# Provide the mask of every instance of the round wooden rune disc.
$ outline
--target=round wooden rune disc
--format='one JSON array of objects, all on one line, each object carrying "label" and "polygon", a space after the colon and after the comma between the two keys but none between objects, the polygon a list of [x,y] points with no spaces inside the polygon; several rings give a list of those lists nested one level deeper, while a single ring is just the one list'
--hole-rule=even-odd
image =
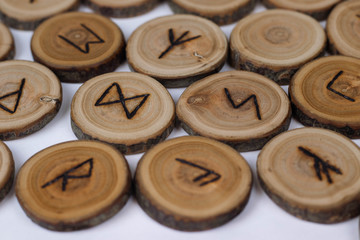
[{"label": "round wooden rune disc", "polygon": [[13,183],[15,171],[15,166],[12,154],[9,148],[2,142],[0,142],[0,201],[3,200],[6,195],[11,189]]},{"label": "round wooden rune disc", "polygon": [[333,131],[316,128],[302,128],[286,132],[274,138],[264,146],[258,157],[257,166],[257,171],[260,183],[263,189],[274,202],[289,213],[299,218],[310,221],[324,223],[331,223],[340,222],[356,216],[360,213],[360,180],[359,176],[360,168],[360,151],[357,145],[344,136]]},{"label": "round wooden rune disc", "polygon": [[326,43],[326,35],[321,25],[312,18],[306,15],[292,11],[284,10],[269,10],[267,11],[250,15],[239,21],[233,30],[230,37],[230,63],[235,68],[260,73],[280,84],[288,84],[294,73],[304,64],[319,56],[324,54]]},{"label": "round wooden rune disc", "polygon": [[99,224],[116,214],[125,204],[130,195],[131,185],[131,176],[128,165],[124,157],[114,148],[106,144],[94,141],[74,141],[59,144],[41,151],[30,158],[22,167],[17,176],[15,189],[17,198],[21,206],[30,219],[41,226],[51,230],[62,231],[68,231],[86,228]]},{"label": "round wooden rune disc", "polygon": [[121,18],[132,17],[143,14],[153,9],[162,0],[124,0],[120,1],[116,0],[83,0],[86,4],[96,12],[109,17]]},{"label": "round wooden rune disc", "polygon": [[40,64],[28,61],[12,60],[0,62],[0,140],[10,140],[22,137],[32,133],[40,129],[53,119],[59,110],[62,102],[62,87],[57,77],[47,68]]},{"label": "round wooden rune disc", "polygon": [[284,9],[293,10],[307,14],[318,20],[325,20],[333,7],[337,4],[343,0],[262,0],[262,2],[266,7],[271,8],[280,8]]},{"label": "round wooden rune disc", "polygon": [[76,136],[80,139],[91,139],[98,140],[109,143],[125,154],[131,154],[146,151],[154,145],[163,140],[170,134],[174,127],[175,117],[175,108],[173,100],[168,91],[157,81],[148,76],[136,73],[122,72],[115,72],[102,75],[92,79],[81,86],[74,96],[71,107],[71,114],[72,128]]},{"label": "round wooden rune disc", "polygon": [[360,75],[359,71],[360,67],[360,59],[342,56],[331,56],[316,60],[304,66],[293,78],[289,86],[289,92],[293,107],[294,116],[303,124],[309,126],[314,126],[326,128],[339,132],[351,138],[360,138],[360,99],[359,95],[360,87]]},{"label": "round wooden rune disc", "polygon": [[164,225],[175,229],[187,231],[196,231],[210,229],[226,223],[239,214],[247,203],[252,185],[252,173],[247,163],[241,155],[229,146],[210,139],[201,137],[187,136],[163,142],[147,152],[141,159],[137,167],[135,177],[135,189],[138,202],[145,212],[155,220]]},{"label": "round wooden rune disc", "polygon": [[0,61],[8,60],[13,58],[15,54],[15,47],[14,40],[12,34],[8,28],[2,23],[0,23]]},{"label": "round wooden rune disc", "polygon": [[281,87],[274,82],[258,74],[244,71],[229,71],[215,74],[197,82],[188,87],[181,96],[177,104],[176,110],[177,116],[181,123],[181,125],[189,134],[206,136],[226,143],[233,147],[239,151],[250,151],[260,149],[269,140],[276,135],[288,129],[290,123],[291,113],[290,102],[287,95]]},{"label": "round wooden rune disc", "polygon": [[13,28],[24,30],[32,30],[36,28],[40,23],[49,18],[57,14],[77,9],[79,5],[80,1],[78,0],[17,0],[2,0],[0,3],[0,19],[7,25]]},{"label": "round wooden rune disc", "polygon": [[95,14],[80,12],[72,12],[55,16],[41,24],[35,31],[31,41],[31,50],[35,61],[39,62],[49,67],[58,76],[61,81],[68,82],[83,82],[97,75],[114,71],[124,58],[125,49],[125,41],[122,33],[118,26],[109,19],[105,17]]},{"label": "round wooden rune disc", "polygon": [[229,24],[237,21],[249,13],[254,9],[257,0],[220,0],[222,1],[214,0],[170,0],[169,4],[172,10],[176,13],[185,13],[194,14],[211,20],[217,24],[222,25]]},{"label": "round wooden rune disc", "polygon": [[360,58],[360,1],[346,1],[336,6],[329,16],[326,27],[329,40],[329,49],[332,54],[338,54],[350,56]]},{"label": "round wooden rune disc", "polygon": [[162,83],[165,87],[182,87],[187,86],[191,83],[206,76],[219,71],[223,66],[227,57],[228,46],[226,37],[220,28],[214,23],[206,19],[196,16],[179,14],[157,18],[142,25],[133,32],[129,39],[126,51],[128,63],[133,70],[153,77]]}]

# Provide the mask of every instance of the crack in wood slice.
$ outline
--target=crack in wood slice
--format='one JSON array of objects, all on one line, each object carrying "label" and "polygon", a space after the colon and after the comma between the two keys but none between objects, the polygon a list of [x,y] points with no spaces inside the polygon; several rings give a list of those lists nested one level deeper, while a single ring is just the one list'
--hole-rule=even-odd
[{"label": "crack in wood slice", "polygon": [[341,222],[360,214],[359,194],[360,188],[360,180],[359,176],[360,168],[360,151],[357,145],[346,137],[333,131],[316,128],[302,128],[293,130],[280,134],[267,143],[261,151],[258,157],[257,164],[257,171],[260,184],[268,196],[278,205],[289,213],[299,218],[309,221],[323,223],[332,223]]},{"label": "crack in wood slice", "polygon": [[145,212],[155,220],[164,225],[178,230],[189,231],[198,231],[213,228],[224,224],[232,219],[242,211],[248,201],[252,185],[252,174],[249,166],[242,156],[229,146],[208,138],[189,136],[169,140],[159,144],[147,152],[141,159],[137,167],[135,175],[135,191],[138,202]]},{"label": "crack in wood slice", "polygon": [[98,225],[116,214],[125,204],[130,195],[131,187],[131,174],[125,158],[114,148],[106,144],[94,141],[72,141],[58,144],[45,149],[32,156],[21,168],[17,176],[15,189],[17,198],[21,206],[30,219],[44,228],[57,231],[73,231]]}]

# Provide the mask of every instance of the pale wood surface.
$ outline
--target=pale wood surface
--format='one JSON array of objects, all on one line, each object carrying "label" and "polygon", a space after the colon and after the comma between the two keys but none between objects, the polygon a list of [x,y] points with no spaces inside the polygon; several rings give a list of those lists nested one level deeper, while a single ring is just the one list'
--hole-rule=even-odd
[{"label": "pale wood surface", "polygon": [[360,59],[343,56],[330,56],[319,59],[308,64],[299,70],[292,80],[289,87],[289,94],[294,108],[293,113],[298,120],[305,125],[310,126],[315,126],[327,128],[340,132],[352,138],[360,138],[360,100],[358,94],[360,86],[359,84],[360,76],[359,70],[360,68]]},{"label": "pale wood surface", "polygon": [[40,129],[46,125],[49,121],[53,119],[59,110],[62,100],[62,87],[57,77],[47,68],[40,64],[28,61],[15,60],[5,61],[0,63],[0,102],[1,106],[0,111],[0,139],[5,140],[9,140],[23,137]]},{"label": "pale wood surface", "polygon": [[40,23],[49,18],[57,14],[68,11],[77,9],[80,3],[80,0],[60,0],[62,1],[54,0],[2,0],[0,3],[0,18],[6,24],[14,28],[25,30],[32,30],[36,28]]},{"label": "pale wood surface", "polygon": [[212,75],[197,82],[188,87],[181,96],[177,104],[177,115],[184,129],[191,134],[201,135],[225,142],[239,151],[248,151],[260,149],[272,137],[279,133],[288,129],[291,115],[290,102],[286,93],[274,82],[258,74],[244,71],[230,71]]},{"label": "pale wood surface", "polygon": [[203,137],[182,137],[163,142],[156,146],[144,155],[137,166],[135,179],[136,195],[139,204],[150,217],[169,227],[186,231],[199,231],[219,226],[229,221],[242,211],[248,200],[252,184],[252,173],[247,163],[238,152],[226,145]]},{"label": "pale wood surface", "polygon": [[337,4],[343,0],[262,0],[262,3],[269,8],[281,8],[285,9],[298,11],[309,15],[313,17],[318,20],[325,20],[327,17],[332,8]]},{"label": "pale wood surface", "polygon": [[321,25],[312,18],[306,15],[292,11],[286,10],[269,10],[267,11],[250,15],[239,21],[233,30],[230,37],[230,63],[234,68],[260,73],[280,84],[288,84],[292,76],[299,67],[315,58],[324,54],[326,43],[326,35]]},{"label": "pale wood surface", "polygon": [[[216,24],[208,20],[196,16],[179,14],[157,18],[143,24],[134,31],[129,38],[126,50],[128,63],[131,69],[137,72],[151,76],[158,80],[166,87],[184,87],[201,78],[216,72],[220,71],[226,60],[228,48],[227,40],[224,34]],[[170,31],[172,28],[173,44],[171,44]],[[167,51],[170,46],[174,46]],[[188,38],[193,40],[186,41]],[[182,37],[183,33],[187,35]]]},{"label": "pale wood surface", "polygon": [[0,23],[0,61],[9,60],[13,58],[15,54],[15,45],[12,33],[10,31],[3,23]]},{"label": "pale wood surface", "polygon": [[45,22],[35,30],[31,43],[31,50],[35,61],[39,62],[47,66],[54,71],[61,81],[68,82],[83,82],[97,75],[115,70],[124,58],[125,50],[125,41],[122,32],[118,26],[108,18],[96,14],[79,12],[72,12],[55,16]]},{"label": "pale wood surface", "polygon": [[357,145],[344,136],[333,131],[316,128],[301,128],[284,133],[274,138],[263,148],[258,157],[257,166],[257,170],[260,183],[265,191],[273,201],[285,210],[296,217],[310,221],[324,223],[331,223],[344,221],[359,214],[360,210],[359,198],[360,186],[360,180],[359,176],[360,168],[360,150]]},{"label": "pale wood surface", "polygon": [[[174,127],[175,115],[175,107],[174,102],[169,93],[159,82],[152,78],[138,73],[120,72],[122,73],[110,73],[99,76],[90,80],[80,87],[73,99],[71,109],[71,117],[73,130],[79,139],[94,139],[106,142],[114,146],[124,153],[131,154],[146,151],[154,145],[163,140],[168,136]],[[127,115],[125,111],[129,111]]]},{"label": "pale wood surface", "polygon": [[15,189],[17,198],[21,206],[27,215],[35,222],[42,226],[51,230],[64,231],[76,230],[93,226],[99,224],[117,213],[123,206],[126,202],[130,194],[131,184],[131,176],[127,162],[121,154],[114,148],[103,143],[92,141],[74,141],[54,145],[39,152],[29,159],[22,167],[17,176]]},{"label": "pale wood surface", "polygon": [[169,4],[172,10],[176,13],[188,13],[197,15],[211,20],[220,25],[230,24],[237,21],[249,13],[253,10],[255,6],[256,0],[194,0],[170,0]]},{"label": "pale wood surface", "polygon": [[83,0],[86,4],[96,12],[109,17],[119,18],[132,17],[140,15],[145,13],[151,10],[158,5],[161,0],[120,0],[122,1],[116,0]]},{"label": "pale wood surface", "polygon": [[338,54],[360,58],[360,1],[354,0],[356,1],[345,1],[335,7],[329,16],[326,27],[327,33],[329,40],[329,49],[332,54]]},{"label": "pale wood surface", "polygon": [[12,154],[10,150],[5,143],[1,142],[0,143],[0,201],[2,201],[7,194],[8,194],[11,189],[13,183],[15,172],[15,165],[14,160]]}]

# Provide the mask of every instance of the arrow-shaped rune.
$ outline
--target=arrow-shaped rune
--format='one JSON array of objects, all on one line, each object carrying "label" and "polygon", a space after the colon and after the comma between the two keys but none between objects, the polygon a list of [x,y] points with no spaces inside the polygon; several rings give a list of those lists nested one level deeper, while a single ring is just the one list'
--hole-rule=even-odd
[{"label": "arrow-shaped rune", "polygon": [[339,175],[342,175],[342,173],[340,169],[334,166],[323,160],[319,157],[313,153],[309,150],[305,149],[305,148],[300,146],[300,147],[297,148],[304,153],[306,155],[313,158],[314,160],[314,166],[316,174],[319,180],[322,181],[322,177],[321,172],[323,172],[327,178],[328,183],[333,183],[333,179],[332,181],[329,171],[329,170]]},{"label": "arrow-shaped rune", "polygon": [[193,179],[193,182],[197,182],[204,178],[205,178],[211,175],[211,174],[216,176],[215,177],[209,180],[203,182],[198,186],[204,186],[208,184],[216,181],[220,179],[221,175],[212,170],[210,170],[204,167],[200,166],[196,164],[183,159],[176,158],[176,161],[180,162],[180,163],[188,165],[192,167],[200,169],[204,171],[205,171],[205,173]]},{"label": "arrow-shaped rune", "polygon": [[168,32],[168,36],[170,44],[170,46],[162,52],[158,58],[160,59],[171,50],[176,46],[179,45],[183,44],[186,42],[188,42],[201,37],[201,35],[196,35],[198,36],[193,37],[183,40],[182,40],[189,32],[190,31],[185,31],[182,35],[175,40],[174,41],[174,36],[173,29],[169,29]]},{"label": "arrow-shaped rune", "polygon": [[241,107],[245,104],[252,99],[253,99],[254,104],[256,108],[256,111],[257,117],[260,121],[262,119],[261,117],[260,110],[256,95],[253,94],[251,95],[246,99],[239,104],[237,106],[234,102],[228,89],[226,88],[224,88],[225,93],[228,99],[233,107],[233,108],[237,109]]},{"label": "arrow-shaped rune", "polygon": [[[60,175],[41,186],[43,188],[45,188],[53,184],[61,179],[62,179],[62,191],[66,191],[66,187],[69,179],[75,179],[90,178],[92,174],[93,166],[93,158],[91,158],[81,163],[66,171]],[[85,164],[89,164],[89,169],[87,174],[83,175],[71,175],[69,174],[73,172],[76,170],[85,165]]]}]

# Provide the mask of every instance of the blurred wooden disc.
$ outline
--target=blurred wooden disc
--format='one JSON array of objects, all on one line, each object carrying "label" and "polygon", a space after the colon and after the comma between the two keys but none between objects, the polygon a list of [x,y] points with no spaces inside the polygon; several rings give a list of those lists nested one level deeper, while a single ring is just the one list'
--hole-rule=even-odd
[{"label": "blurred wooden disc", "polygon": [[360,213],[360,203],[359,199],[360,185],[360,180],[359,176],[360,168],[360,151],[357,145],[343,135],[327,130],[316,128],[302,128],[300,129],[292,130],[279,135],[266,144],[258,156],[257,167],[258,176],[262,187],[272,200],[282,208],[291,214],[299,218],[310,221],[324,223],[331,223],[340,222],[356,216]]},{"label": "blurred wooden disc", "polygon": [[13,183],[15,171],[15,166],[12,154],[9,148],[2,142],[0,142],[0,201],[4,199],[4,197],[8,194],[11,189]]},{"label": "blurred wooden disc", "polygon": [[292,80],[289,86],[289,94],[292,102],[294,115],[303,125],[327,128],[339,132],[351,138],[360,138],[360,99],[359,95],[360,87],[359,83],[360,81],[360,59],[342,56],[331,56],[316,60],[306,65],[298,71]]},{"label": "blurred wooden disc", "polygon": [[93,141],[75,141],[58,144],[43,150],[31,157],[22,167],[17,176],[15,189],[17,198],[21,206],[27,215],[36,223],[51,230],[62,231],[68,231],[86,228],[99,224],[116,214],[124,205],[129,197],[131,186],[131,176],[127,162],[124,158],[117,150],[106,144]]},{"label": "blurred wooden disc", "polygon": [[220,28],[214,23],[206,19],[195,16],[178,14],[157,18],[145,23],[136,29],[129,38],[126,51],[128,63],[132,70],[148,75],[158,80],[166,87],[184,87],[197,80],[211,74],[218,72],[223,66],[227,57],[227,41],[226,37]]},{"label": "blurred wooden disc", "polygon": [[360,58],[360,1],[354,0],[356,1],[345,1],[335,7],[329,16],[326,28],[329,40],[329,49],[332,54],[338,54],[350,56]]},{"label": "blurred wooden disc", "polygon": [[255,8],[256,0],[199,0],[169,0],[169,5],[175,13],[185,13],[194,14],[211,20],[217,24],[222,25],[229,24],[237,21],[249,13]]},{"label": "blurred wooden disc", "polygon": [[14,58],[15,52],[15,45],[14,40],[12,34],[8,28],[2,23],[0,23],[0,61],[9,60]]},{"label": "blurred wooden disc", "polygon": [[213,140],[201,137],[181,137],[160,143],[142,157],[137,167],[135,177],[135,189],[138,202],[145,212],[155,220],[164,225],[175,229],[187,231],[197,231],[217,227],[229,221],[241,212],[247,203],[252,185],[252,173],[247,163],[241,155],[229,146]]},{"label": "blurred wooden disc", "polygon": [[291,113],[290,102],[287,95],[282,88],[272,81],[258,74],[242,71],[230,71],[212,75],[197,82],[188,87],[181,96],[177,104],[176,112],[183,128],[189,133],[193,135],[200,135],[215,139],[226,143],[233,147],[239,151],[250,151],[259,149],[274,136],[288,129],[290,123]]},{"label": "blurred wooden disc", "polygon": [[35,61],[39,62],[49,67],[58,76],[61,81],[68,82],[83,82],[93,77],[107,72],[111,72],[115,70],[123,59],[125,51],[125,41],[122,33],[118,26],[108,18],[95,14],[80,12],[72,12],[58,15],[48,20],[39,26],[35,31],[31,41],[31,50]]},{"label": "blurred wooden disc", "polygon": [[85,4],[86,4],[96,12],[109,17],[120,18],[132,17],[140,15],[145,13],[153,9],[157,5],[158,5],[161,0],[120,0],[122,1],[116,0],[84,0]]},{"label": "blurred wooden disc", "polygon": [[166,89],[160,83],[148,76],[136,73],[118,72],[101,75],[92,79],[81,86],[74,96],[71,107],[71,115],[72,127],[75,134],[79,139],[91,139],[98,140],[109,143],[125,154],[131,154],[146,151],[154,145],[163,140],[169,135],[174,127],[175,117],[175,106],[172,98]]},{"label": "blurred wooden disc", "polygon": [[7,25],[13,28],[24,30],[32,30],[36,28],[40,23],[49,18],[60,13],[77,9],[80,3],[81,2],[78,0],[18,0],[2,0],[0,3],[0,19]]},{"label": "blurred wooden disc", "polygon": [[318,20],[325,20],[333,7],[337,4],[343,0],[262,0],[262,2],[266,7],[271,8],[279,8],[297,11],[300,12],[307,14]]},{"label": "blurred wooden disc", "polygon": [[62,87],[57,77],[47,68],[40,64],[28,61],[12,60],[0,62],[0,140],[10,140],[26,136],[40,129],[53,119],[59,110],[62,102]]},{"label": "blurred wooden disc", "polygon": [[326,35],[321,25],[312,18],[306,15],[292,11],[284,10],[269,10],[259,13],[250,15],[239,21],[233,30],[230,37],[230,63],[235,68],[260,73],[280,84],[288,84],[292,76],[301,66],[319,56],[324,54],[326,43]]}]

